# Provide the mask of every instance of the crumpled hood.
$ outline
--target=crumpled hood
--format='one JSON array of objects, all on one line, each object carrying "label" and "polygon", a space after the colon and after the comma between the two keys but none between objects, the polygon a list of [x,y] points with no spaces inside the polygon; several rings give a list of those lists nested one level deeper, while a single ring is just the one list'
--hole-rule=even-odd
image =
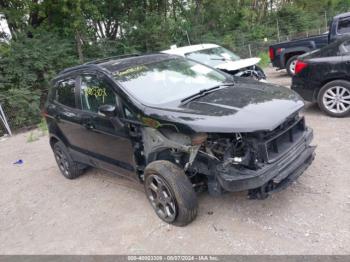
[{"label": "crumpled hood", "polygon": [[234,86],[222,88],[178,107],[146,108],[145,113],[151,117],[169,123],[185,126],[196,132],[217,132],[221,133],[244,132],[250,132],[266,130],[273,130],[285,121],[289,116],[303,108],[304,103],[298,94],[288,88],[270,84],[242,78],[237,78]]},{"label": "crumpled hood", "polygon": [[256,57],[254,57],[255,58],[242,59],[235,61],[227,61],[216,66],[217,69],[219,69],[231,71],[237,70],[255,65],[259,63],[261,59]]}]

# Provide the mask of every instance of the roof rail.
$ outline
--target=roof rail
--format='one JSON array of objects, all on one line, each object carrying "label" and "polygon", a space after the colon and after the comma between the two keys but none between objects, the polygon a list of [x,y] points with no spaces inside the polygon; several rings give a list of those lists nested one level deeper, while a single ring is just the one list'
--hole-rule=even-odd
[{"label": "roof rail", "polygon": [[65,73],[79,69],[86,68],[88,66],[98,67],[97,65],[93,64],[81,64],[83,65],[79,65],[71,67],[64,69],[58,73],[61,74]]},{"label": "roof rail", "polygon": [[108,57],[100,59],[95,60],[88,62],[84,63],[84,65],[96,64],[109,61],[115,59],[119,59],[133,57],[141,55],[138,53],[134,53],[132,54],[127,54],[115,56]]}]

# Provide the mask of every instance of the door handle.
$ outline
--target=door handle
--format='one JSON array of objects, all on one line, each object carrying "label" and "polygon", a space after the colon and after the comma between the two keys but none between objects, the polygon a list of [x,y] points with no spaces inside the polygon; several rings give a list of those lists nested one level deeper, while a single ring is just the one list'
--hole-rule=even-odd
[{"label": "door handle", "polygon": [[85,119],[84,117],[82,123],[85,128],[90,130],[95,128],[95,127],[91,118],[90,117],[86,117]]},{"label": "door handle", "polygon": [[87,121],[83,124],[85,128],[90,130],[95,128],[94,124],[90,121]]}]

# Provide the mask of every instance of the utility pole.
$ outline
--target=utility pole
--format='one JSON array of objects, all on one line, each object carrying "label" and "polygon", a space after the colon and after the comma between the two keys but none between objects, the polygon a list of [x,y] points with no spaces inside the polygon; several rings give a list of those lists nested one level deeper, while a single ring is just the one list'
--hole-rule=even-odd
[{"label": "utility pole", "polygon": [[279,26],[278,17],[276,20],[277,28],[277,32],[278,40],[280,43],[280,35]]},{"label": "utility pole", "polygon": [[252,56],[251,45],[249,44],[248,43],[249,55],[251,58]]},{"label": "utility pole", "polygon": [[188,33],[188,32],[189,31],[185,30],[188,42],[189,45],[191,45],[190,39]]}]

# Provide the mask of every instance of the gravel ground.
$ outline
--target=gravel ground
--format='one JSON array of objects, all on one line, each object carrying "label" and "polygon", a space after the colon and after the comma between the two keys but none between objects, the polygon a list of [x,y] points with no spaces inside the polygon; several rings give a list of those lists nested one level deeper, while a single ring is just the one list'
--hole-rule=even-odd
[{"label": "gravel ground", "polygon": [[[308,124],[314,129],[315,135],[314,144],[318,145],[316,159],[304,174],[289,188],[273,195],[265,201],[248,200],[245,193],[228,194],[214,199],[204,192],[199,197],[200,208],[197,219],[191,224],[183,228],[170,226],[160,221],[154,213],[145,197],[142,186],[101,170],[92,169],[78,179],[71,181],[61,176],[57,167],[46,136],[41,137],[36,141],[28,143],[29,133],[19,134],[0,142],[0,254],[199,254],[203,253],[218,254],[350,254],[350,118],[337,119],[324,116],[315,105],[307,105],[304,113]],[[289,86],[291,80],[284,73],[268,68],[269,81]],[[17,166],[12,163],[18,159],[23,159],[24,163]]]}]

